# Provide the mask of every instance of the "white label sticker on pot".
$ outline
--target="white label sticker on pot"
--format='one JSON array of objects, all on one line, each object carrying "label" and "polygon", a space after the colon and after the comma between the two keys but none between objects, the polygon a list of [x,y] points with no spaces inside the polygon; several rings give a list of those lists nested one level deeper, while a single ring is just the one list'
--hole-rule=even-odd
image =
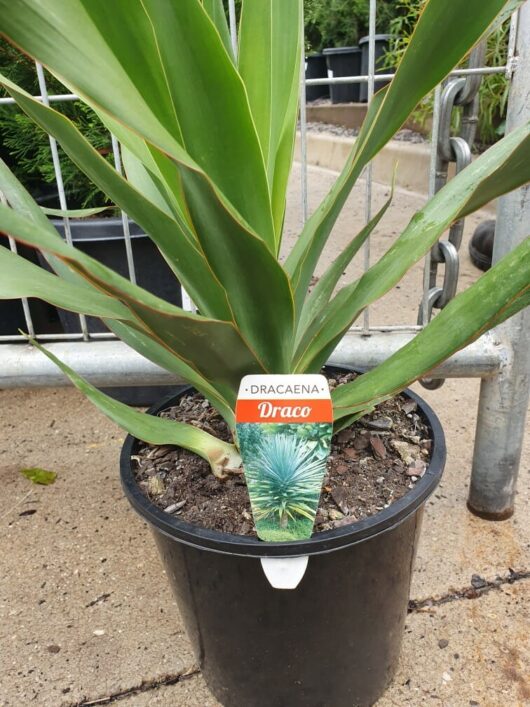
[{"label": "white label sticker on pot", "polygon": [[303,578],[308,564],[309,556],[301,556],[292,558],[261,558],[261,562],[263,570],[271,586],[276,589],[295,589]]},{"label": "white label sticker on pot", "polygon": [[236,430],[257,533],[261,539],[271,542],[283,542],[309,538],[312,533],[332,438],[333,414],[329,386],[326,378],[318,374],[294,375],[254,375],[244,377],[241,383],[236,408]]}]

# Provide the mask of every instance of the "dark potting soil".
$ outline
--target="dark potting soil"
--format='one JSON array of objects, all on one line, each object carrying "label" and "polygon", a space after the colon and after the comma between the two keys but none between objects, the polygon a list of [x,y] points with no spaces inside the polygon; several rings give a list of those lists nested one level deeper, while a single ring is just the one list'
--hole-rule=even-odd
[{"label": "dark potting soil", "polygon": [[[425,472],[430,457],[431,441],[428,428],[416,411],[416,403],[401,395],[380,405],[376,409],[334,436],[315,523],[315,532],[327,530],[354,522],[375,514],[403,496]],[[172,446],[155,446],[142,443],[138,453],[132,460],[136,462],[135,477],[140,487],[149,499],[161,509],[189,523],[222,532],[243,535],[256,535],[252,519],[250,502],[243,474],[231,475],[225,480],[215,478],[207,462],[192,452]],[[182,397],[180,404],[161,413],[162,417],[190,423],[226,441],[231,441],[229,428],[221,417],[199,393]],[[355,373],[328,379],[331,388],[354,379]]]}]

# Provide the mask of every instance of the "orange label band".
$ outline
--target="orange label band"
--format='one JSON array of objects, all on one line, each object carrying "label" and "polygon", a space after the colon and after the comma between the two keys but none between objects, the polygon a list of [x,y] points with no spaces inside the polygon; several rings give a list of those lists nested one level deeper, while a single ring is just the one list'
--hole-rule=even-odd
[{"label": "orange label band", "polygon": [[330,399],[299,399],[289,400],[275,399],[271,400],[255,399],[238,399],[236,406],[236,418],[238,423],[256,423],[279,422],[287,423],[332,422],[333,418],[332,404]]}]

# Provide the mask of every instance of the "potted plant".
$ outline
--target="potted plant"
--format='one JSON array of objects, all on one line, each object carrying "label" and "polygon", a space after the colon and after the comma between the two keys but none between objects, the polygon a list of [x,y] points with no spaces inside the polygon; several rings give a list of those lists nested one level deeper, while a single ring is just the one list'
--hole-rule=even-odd
[{"label": "potted plant", "polygon": [[[323,51],[329,73],[334,78],[359,76],[367,73],[367,65],[363,65],[364,55],[359,40],[368,30],[369,18],[369,4],[363,0],[305,0],[304,6],[306,35],[313,48]],[[362,99],[365,84],[353,83],[351,84],[332,84],[330,88],[332,104],[358,102]],[[377,26],[386,28],[395,14],[393,4],[384,0],[377,2],[376,15]]]},{"label": "potted plant", "polygon": [[[109,399],[35,342],[106,415],[130,432],[122,452],[122,481],[129,500],[152,527],[208,685],[224,705],[370,705],[379,697],[395,671],[407,603],[410,575],[423,504],[438,482],[444,462],[443,433],[429,408],[419,401],[418,421],[427,426],[433,439],[429,467],[410,492],[372,517],[353,523],[353,518],[306,540],[272,543],[200,527],[201,508],[193,525],[148,500],[133,470],[147,443],[164,447],[146,454],[188,454],[186,464],[207,463],[213,474],[199,477],[203,493],[219,494],[235,484],[242,494],[241,459],[235,436],[235,404],[241,379],[248,374],[316,374],[361,311],[393,286],[430,249],[450,223],[530,178],[530,124],[515,129],[446,185],[417,213],[387,253],[355,282],[334,293],[341,274],[389,207],[389,201],[332,263],[308,296],[312,274],[343,205],[363,168],[391,138],[423,96],[439,82],[481,36],[505,3],[429,0],[392,82],[375,96],[347,164],[328,195],[306,224],[285,262],[279,258],[288,177],[295,139],[301,51],[301,0],[243,1],[238,58],[234,55],[221,1],[157,0],[109,4],[100,0],[80,0],[74,4],[54,0],[38,6],[28,0],[0,0],[3,32],[14,43],[47,66],[92,107],[117,136],[133,167],[124,180],[65,118],[4,78],[0,81],[26,113],[51,134],[94,183],[148,232],[197,306],[198,313],[187,312],[147,292],[62,240],[7,168],[0,169],[0,186],[10,205],[0,207],[1,229],[44,253],[56,274],[46,273],[0,247],[0,297],[35,296],[72,311],[98,316],[131,347],[185,380],[208,401],[218,418],[201,402],[198,418],[171,419],[182,393],[158,406],[162,416],[145,415]],[[447,306],[415,339],[377,368],[332,389],[335,431],[351,434],[352,424],[482,333],[523,308],[529,303],[530,243],[528,239]],[[257,558],[291,568],[309,558],[307,572],[296,590],[283,592],[269,586]],[[196,403],[185,393],[180,413]]]},{"label": "potted plant", "polygon": [[[374,38],[375,42],[375,51],[374,55],[375,75],[389,73],[393,70],[384,68],[384,62],[392,37],[390,34],[376,34]],[[359,46],[361,53],[361,74],[364,75],[368,74],[369,68],[369,36],[364,36],[359,41]],[[363,102],[367,102],[368,98],[368,88],[367,84],[361,84],[360,89],[359,101]],[[376,92],[389,83],[385,80],[378,80],[374,82],[374,91]]]},{"label": "potted plant", "polygon": [[[314,53],[306,56],[305,79],[323,79],[328,78],[326,58],[323,53]],[[330,94],[329,85],[323,84],[322,85],[306,86],[306,100],[309,102],[324,98],[329,98]]]},{"label": "potted plant", "polygon": [[[326,59],[329,73],[332,78],[351,77],[356,77],[362,74],[361,68],[362,50],[357,46],[344,46],[342,47],[328,47],[323,50],[323,54]],[[359,102],[361,87],[360,83],[352,83],[350,84],[330,84],[331,103],[336,104],[355,102]]]}]

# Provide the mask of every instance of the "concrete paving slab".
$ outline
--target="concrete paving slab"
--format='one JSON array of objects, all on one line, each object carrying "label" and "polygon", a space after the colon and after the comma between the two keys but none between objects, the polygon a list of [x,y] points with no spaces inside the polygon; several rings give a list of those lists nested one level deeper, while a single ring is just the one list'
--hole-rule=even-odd
[{"label": "concrete paving slab", "polygon": [[473,600],[462,600],[436,607],[423,613],[413,613],[408,619],[400,668],[392,686],[378,703],[378,707],[391,707],[395,705],[414,705],[438,704],[444,707],[467,707],[475,705],[482,707],[523,707],[530,703],[530,641],[527,627],[530,616],[529,608],[530,582],[526,580]]},{"label": "concrete paving slab", "polygon": [[[525,627],[530,619],[530,579],[513,585],[507,585],[478,599],[464,599],[410,614],[407,622],[401,659],[393,684],[378,702],[377,707],[436,705],[443,707],[524,707],[530,703],[530,637]],[[173,687],[166,687],[122,700],[123,707],[166,707],[205,705],[203,707],[221,707],[209,694],[203,679],[199,676]]]},{"label": "concrete paving slab", "polygon": [[448,458],[442,482],[432,498],[427,503],[424,529],[419,546],[411,595],[416,597],[431,596],[443,593],[450,587],[457,589],[470,584],[471,575],[476,574],[491,580],[499,574],[505,575],[509,569],[530,569],[530,434],[526,434],[523,450],[514,517],[506,521],[494,522],[482,520],[468,512],[466,505],[473,451],[473,444],[479,388],[479,380],[447,380],[444,387],[436,391],[428,391],[415,384],[414,389],[432,405],[440,418],[446,433]]},{"label": "concrete paving slab", "polygon": [[[73,389],[0,391],[0,481],[4,490],[0,500],[0,524],[3,540],[0,561],[0,706],[82,707],[112,695],[123,695],[122,704],[215,707],[199,677],[183,679],[175,684],[125,696],[144,683],[176,679],[194,669],[194,661],[149,532],[124,501],[118,482],[118,456],[123,435]],[[410,616],[399,676],[383,706],[434,702],[451,707],[468,706],[473,699],[483,705],[525,705],[522,676],[528,669],[528,652],[523,639],[530,631],[528,608],[523,605],[529,582],[521,582],[470,602],[464,600]],[[442,418],[448,439],[449,461],[443,484],[428,506],[412,593],[414,598],[436,597],[469,585],[472,573],[490,580],[507,573],[508,568],[529,569],[530,528],[527,521],[530,502],[528,466],[530,451],[527,439],[515,518],[494,524],[471,517],[465,508],[479,381],[448,381],[439,392],[421,391]],[[372,311],[373,324],[414,324],[423,273],[419,266]],[[398,190],[392,208],[376,231],[372,247],[374,259],[383,253],[425,197]],[[357,185],[334,232],[319,271],[362,226],[364,185]],[[21,467],[40,466],[59,472],[54,486],[35,487],[18,473]],[[309,172],[312,209],[333,181],[334,173],[312,167]],[[480,274],[470,263],[465,242],[484,214],[468,218],[462,251],[462,288]],[[449,639],[451,650],[467,658],[466,668],[453,664],[435,640]],[[287,241],[292,241],[299,229],[300,211],[294,204],[287,218]],[[389,188],[374,183],[374,209],[383,203]],[[517,667],[504,670],[504,650],[519,650],[511,662]],[[292,197],[297,197],[300,172],[294,171]],[[347,271],[344,281],[360,273],[358,262]],[[478,650],[488,664],[472,660]],[[476,692],[482,684],[490,692]],[[442,680],[445,671],[453,680]]]},{"label": "concrete paving slab", "polygon": [[[3,490],[0,506],[2,549],[0,564],[0,706],[21,707],[26,704],[49,705],[73,704],[87,697],[115,692],[124,685],[137,684],[143,675],[174,674],[188,669],[193,659],[150,535],[124,499],[118,480],[118,457],[123,434],[92,409],[78,392],[68,388],[36,391],[20,390],[0,393],[3,436],[0,442],[0,481]],[[58,472],[57,482],[51,486],[34,486],[18,472],[20,468],[38,466]],[[156,625],[156,639],[150,631]]]},{"label": "concrete paving slab", "polygon": [[213,697],[208,690],[203,678],[199,675],[194,677],[180,681],[178,684],[171,686],[163,686],[153,691],[145,692],[124,698],[120,705],[127,707],[219,707],[219,703]]}]

